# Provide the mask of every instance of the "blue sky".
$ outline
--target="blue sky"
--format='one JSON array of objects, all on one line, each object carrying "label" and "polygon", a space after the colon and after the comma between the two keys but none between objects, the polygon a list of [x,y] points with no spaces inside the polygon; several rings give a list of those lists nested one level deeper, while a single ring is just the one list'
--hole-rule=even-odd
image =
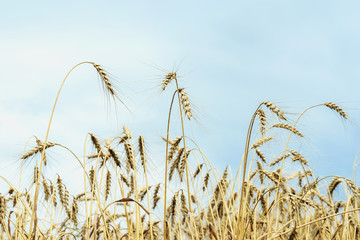
[{"label": "blue sky", "polygon": [[[119,80],[118,86],[126,96],[126,100],[132,111],[131,115],[120,107],[117,121],[107,112],[94,69],[89,66],[82,66],[72,73],[65,86],[56,112],[49,140],[64,143],[81,155],[82,147],[87,132],[93,132],[104,138],[121,134],[121,125],[125,124],[136,134],[143,134],[150,144],[149,148],[155,162],[161,162],[160,137],[165,135],[168,105],[171,93],[159,94],[160,90],[155,88],[165,73],[151,66],[156,65],[168,71],[178,68],[182,87],[186,87],[192,101],[199,109],[197,113],[202,124],[193,122],[188,125],[188,130],[216,167],[222,170],[228,163],[235,169],[241,159],[248,123],[259,102],[271,100],[284,109],[292,119],[306,107],[320,103],[332,101],[343,107],[350,117],[349,121],[344,121],[331,111],[321,108],[310,111],[298,127],[306,136],[299,144],[300,149],[307,158],[316,174],[352,176],[353,164],[356,154],[360,149],[359,126],[360,30],[359,2],[353,1],[344,2],[328,1],[228,1],[224,2],[212,1],[153,1],[132,3],[123,1],[75,1],[47,2],[43,1],[25,2],[21,3],[3,2],[0,17],[0,65],[1,73],[0,103],[1,160],[6,163],[2,174],[9,177],[13,173],[26,141],[33,135],[44,138],[52,105],[61,81],[71,67],[82,61],[93,61],[103,66]],[[66,154],[59,152],[53,154],[54,162],[53,171],[74,165],[71,160],[65,160]]]}]

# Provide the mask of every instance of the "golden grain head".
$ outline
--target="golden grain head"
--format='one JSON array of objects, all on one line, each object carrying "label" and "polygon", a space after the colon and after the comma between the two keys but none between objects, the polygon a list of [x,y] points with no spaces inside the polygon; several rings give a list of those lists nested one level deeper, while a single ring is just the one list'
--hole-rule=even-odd
[{"label": "golden grain head", "polygon": [[346,113],[344,112],[342,108],[341,108],[337,105],[331,102],[327,102],[322,105],[324,105],[329,108],[335,111],[342,117],[345,119],[348,119],[348,117]]},{"label": "golden grain head", "polygon": [[204,192],[207,188],[207,186],[209,182],[210,174],[211,173],[207,172],[203,180],[204,181],[203,190]]},{"label": "golden grain head", "polygon": [[263,102],[263,104],[279,117],[279,118],[283,120],[287,120],[283,111],[282,111],[278,108],[271,102],[270,101],[267,101]]},{"label": "golden grain head", "polygon": [[265,134],[266,128],[266,117],[265,113],[262,109],[258,109],[257,114],[258,118],[259,116],[260,122],[260,131],[264,137]]},{"label": "golden grain head", "polygon": [[146,164],[145,149],[144,138],[141,134],[138,139],[138,145],[141,161],[141,163],[144,169],[145,172],[146,170],[145,168]]},{"label": "golden grain head", "polygon": [[303,137],[303,136],[295,127],[285,123],[277,123],[273,125],[272,128],[279,128],[286,129],[301,137]]},{"label": "golden grain head", "polygon": [[200,163],[194,173],[193,178],[197,178],[196,177],[200,172],[204,164],[202,163],[201,165]]},{"label": "golden grain head", "polygon": [[189,120],[193,117],[192,111],[190,105],[189,99],[186,92],[185,93],[184,88],[180,88],[179,90],[178,88],[180,95],[181,101],[185,114]]},{"label": "golden grain head", "polygon": [[105,192],[105,202],[108,198],[110,193],[111,183],[111,172],[109,171],[107,171],[106,177]]},{"label": "golden grain head", "polygon": [[93,65],[97,71],[100,76],[104,87],[108,92],[111,96],[116,97],[116,93],[111,82],[110,81],[107,74],[101,66],[97,64],[93,63]]},{"label": "golden grain head", "polygon": [[255,141],[253,144],[250,149],[255,149],[264,144],[272,139],[272,137],[265,137],[267,138],[262,138]]},{"label": "golden grain head", "polygon": [[171,81],[177,79],[177,75],[176,72],[171,72],[166,75],[164,81],[163,79],[162,87],[163,92]]}]

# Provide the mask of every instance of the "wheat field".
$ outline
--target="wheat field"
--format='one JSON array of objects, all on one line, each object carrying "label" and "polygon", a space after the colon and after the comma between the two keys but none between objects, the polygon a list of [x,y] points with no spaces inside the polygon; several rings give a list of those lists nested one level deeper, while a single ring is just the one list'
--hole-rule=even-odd
[{"label": "wheat field", "polygon": [[[320,178],[313,174],[311,163],[290,143],[304,137],[298,127],[301,117],[311,108],[325,108],[334,112],[345,121],[349,118],[341,107],[332,102],[328,102],[309,107],[296,117],[296,121],[289,121],[287,115],[272,102],[266,100],[258,105],[250,119],[247,136],[241,136],[246,139],[243,155],[239,157],[238,169],[225,168],[220,174],[201,150],[197,142],[186,135],[186,125],[196,117],[186,89],[182,87],[175,71],[166,74],[159,85],[159,90],[173,93],[169,102],[170,108],[167,117],[166,135],[162,138],[165,152],[161,163],[165,170],[160,181],[155,183],[149,180],[150,169],[146,147],[146,140],[142,135],[134,136],[129,128],[124,125],[122,135],[109,139],[101,139],[93,133],[88,133],[86,141],[92,145],[93,152],[86,152],[85,157],[79,157],[66,146],[48,140],[50,128],[58,97],[69,74],[79,66],[85,64],[92,65],[98,73],[105,94],[111,101],[123,103],[115,85],[103,67],[93,62],[82,62],[73,67],[64,78],[53,107],[45,139],[34,138],[37,147],[26,150],[21,157],[21,171],[33,171],[31,187],[27,189],[18,189],[11,181],[1,176],[9,191],[0,193],[0,219],[1,239],[208,239],[260,239],[360,239],[359,202],[359,189],[351,179],[339,176],[328,176]],[[71,153],[83,173],[82,181],[74,183],[81,185],[82,192],[70,192],[60,175],[48,176],[44,170],[50,163],[46,152],[53,147]],[[175,114],[179,119],[180,136],[171,136],[171,123]],[[269,154],[269,147],[280,138],[285,140],[275,154]],[[335,189],[342,189],[343,195],[335,197]]]}]

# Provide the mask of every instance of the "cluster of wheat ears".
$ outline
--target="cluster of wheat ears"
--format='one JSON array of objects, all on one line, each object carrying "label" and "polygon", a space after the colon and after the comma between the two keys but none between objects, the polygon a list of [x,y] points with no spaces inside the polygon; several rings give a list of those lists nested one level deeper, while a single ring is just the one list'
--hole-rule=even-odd
[{"label": "cluster of wheat ears", "polygon": [[[267,101],[261,103],[252,116],[247,133],[244,154],[239,159],[239,165],[236,175],[232,177],[230,169],[226,168],[221,174],[214,168],[195,142],[185,134],[186,123],[194,117],[190,100],[184,88],[180,88],[176,72],[168,73],[162,80],[161,91],[173,91],[168,118],[167,135],[163,137],[166,153],[162,162],[165,170],[163,181],[153,184],[148,179],[148,165],[144,136],[135,137],[128,128],[124,126],[122,135],[106,141],[98,138],[95,134],[89,133],[86,141],[93,145],[93,151],[80,158],[64,145],[47,141],[57,100],[68,75],[79,65],[90,64],[95,68],[107,94],[115,101],[121,101],[110,78],[100,65],[90,62],[82,62],[71,69],[63,81],[58,93],[51,115],[45,139],[35,139],[37,146],[24,152],[21,158],[21,171],[26,160],[33,166],[33,182],[27,190],[18,188],[2,176],[3,182],[9,186],[8,192],[0,194],[0,239],[217,239],[360,239],[359,202],[360,190],[352,180],[337,176],[330,176],[319,179],[315,177],[307,161],[302,154],[293,149],[288,149],[290,140],[303,137],[296,125],[304,113],[310,109],[322,106],[334,111],[343,119],[347,119],[346,113],[336,104],[329,102],[307,108],[291,125],[284,112],[271,102]],[[47,155],[48,149],[57,147],[69,151],[83,171],[83,190],[79,193],[70,193],[61,176],[46,176],[43,170],[48,164]],[[272,131],[284,134],[287,138],[283,149],[274,156],[269,154],[263,147],[273,142]],[[180,120],[181,136],[170,136],[170,118],[175,111]],[[302,170],[292,173],[285,173],[283,165],[288,163],[295,164]],[[341,185],[345,194],[339,199],[335,198],[333,193]]]}]

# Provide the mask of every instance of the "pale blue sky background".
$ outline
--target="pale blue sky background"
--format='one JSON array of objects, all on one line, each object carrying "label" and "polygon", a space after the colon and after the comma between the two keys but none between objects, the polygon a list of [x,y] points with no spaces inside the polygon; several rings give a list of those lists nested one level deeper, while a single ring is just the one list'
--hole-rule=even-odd
[{"label": "pale blue sky background", "polygon": [[[148,65],[157,65],[170,71],[180,63],[179,72],[181,85],[186,87],[192,101],[200,108],[199,115],[202,125],[190,123],[189,134],[194,137],[215,166],[222,170],[228,163],[235,169],[241,159],[248,123],[258,103],[270,99],[289,113],[297,113],[309,106],[329,101],[341,105],[350,117],[349,121],[343,121],[333,112],[320,109],[310,111],[298,127],[306,136],[304,140],[300,140],[300,149],[309,161],[315,173],[321,175],[340,175],[352,177],[353,162],[360,147],[359,129],[360,115],[359,100],[360,58],[360,3],[356,1],[205,1],[145,1],[134,3],[127,1],[65,1],[57,2],[39,1],[25,2],[5,2],[1,3],[0,26],[0,68],[1,72],[0,105],[0,155],[2,163],[1,175],[12,177],[26,140],[33,135],[44,138],[48,119],[55,96],[61,81],[71,67],[82,61],[93,61],[103,66],[120,81],[118,86],[131,100],[126,101],[134,113],[128,114],[123,107],[119,109],[118,124],[106,113],[104,99],[98,88],[96,72],[91,66],[81,66],[68,79],[60,99],[49,140],[63,143],[81,155],[82,147],[87,132],[93,132],[103,138],[120,134],[122,124],[127,124],[134,134],[143,134],[148,141],[149,152],[154,162],[162,162],[161,136],[165,136],[168,105],[170,100],[170,92],[159,96],[160,89],[152,89],[161,79],[162,72]],[[68,166],[76,168],[73,160],[65,153],[54,151],[51,156],[55,161],[49,168],[69,175],[68,182],[74,171]],[[290,115],[294,121],[296,115]]]}]

